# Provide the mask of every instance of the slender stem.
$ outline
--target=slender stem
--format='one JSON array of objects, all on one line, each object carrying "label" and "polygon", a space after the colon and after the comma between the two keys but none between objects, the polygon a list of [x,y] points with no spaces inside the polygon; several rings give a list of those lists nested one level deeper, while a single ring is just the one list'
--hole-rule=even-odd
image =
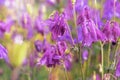
[{"label": "slender stem", "polygon": [[73,12],[74,22],[74,26],[77,32],[76,31],[77,40],[78,42],[78,36],[77,25],[77,21],[76,17],[77,19],[75,7],[75,3],[73,3]]},{"label": "slender stem", "polygon": [[66,68],[64,71],[65,72],[65,76],[66,80],[69,80]]},{"label": "slender stem", "polygon": [[116,57],[117,55],[117,51],[119,47],[119,44],[117,44],[114,55],[114,59],[115,63],[114,68],[115,69],[117,61]]},{"label": "slender stem", "polygon": [[80,60],[79,58],[80,65],[80,69],[82,78],[82,80],[84,80],[84,75],[82,67],[82,57],[80,53],[81,53],[81,45],[78,44],[78,50],[79,48],[78,52]]},{"label": "slender stem", "polygon": [[104,74],[104,56],[103,49],[103,45],[101,41],[100,45],[101,43],[101,52],[102,62],[101,60],[102,64],[101,62],[102,66],[102,80],[103,80]]},{"label": "slender stem", "polygon": [[108,66],[109,68],[110,60],[110,56],[111,46],[111,42],[109,42],[108,47]]},{"label": "slender stem", "polygon": [[[78,50],[78,52],[80,60],[79,59],[80,64],[80,68],[82,77],[82,80],[84,80],[84,76],[82,68],[82,58],[80,52],[80,48],[81,48],[78,43],[79,52]],[[78,16],[76,16],[75,3],[73,3],[73,12],[74,22],[74,26],[77,32],[77,25],[76,20],[77,22],[76,17]],[[76,35],[77,37],[77,42],[78,40],[78,31]]]},{"label": "slender stem", "polygon": [[70,35],[73,45],[75,45],[72,35],[70,28],[68,25],[67,21],[66,21],[68,32],[69,30]]}]

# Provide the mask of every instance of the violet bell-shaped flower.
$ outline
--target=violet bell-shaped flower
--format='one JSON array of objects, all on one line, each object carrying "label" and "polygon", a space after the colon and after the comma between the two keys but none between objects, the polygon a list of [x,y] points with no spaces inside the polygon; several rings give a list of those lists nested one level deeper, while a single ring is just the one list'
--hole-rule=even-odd
[{"label": "violet bell-shaped flower", "polygon": [[73,18],[73,7],[72,0],[67,0],[67,2],[64,12],[67,20],[72,20]]},{"label": "violet bell-shaped flower", "polygon": [[47,29],[45,21],[43,21],[41,17],[38,16],[35,20],[34,25],[35,30],[39,33],[43,35],[44,35],[45,32],[47,32]]},{"label": "violet bell-shaped flower", "polygon": [[51,46],[48,48],[47,49],[43,56],[40,60],[38,64],[42,65],[46,65],[48,67],[55,67],[55,66],[60,64],[61,55],[60,57],[58,53],[57,55],[56,47],[55,46]]},{"label": "violet bell-shaped flower", "polygon": [[117,41],[117,40],[120,36],[120,31],[119,24],[115,22],[111,21],[108,21],[104,27],[103,32],[107,38],[107,41],[112,41],[113,42]]},{"label": "violet bell-shaped flower", "polygon": [[120,1],[118,0],[105,0],[103,11],[103,18],[110,20],[111,19],[115,16],[116,17],[120,18],[120,9],[119,11],[120,5]]},{"label": "violet bell-shaped flower", "polygon": [[57,12],[55,12],[54,15],[53,14],[47,22],[50,30],[52,34],[52,38],[53,40],[57,40],[57,38],[63,36],[66,30],[66,25],[67,27],[64,17],[65,16],[64,13],[60,14]]}]

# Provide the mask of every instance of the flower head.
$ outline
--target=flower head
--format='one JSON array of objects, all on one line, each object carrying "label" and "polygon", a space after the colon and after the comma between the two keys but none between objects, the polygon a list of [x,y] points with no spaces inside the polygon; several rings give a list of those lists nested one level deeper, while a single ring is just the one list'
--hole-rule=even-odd
[{"label": "flower head", "polygon": [[66,30],[66,25],[67,27],[64,17],[66,15],[62,14],[64,13],[60,14],[58,12],[54,13],[53,18],[52,15],[48,21],[48,25],[50,30],[52,34],[52,38],[55,40],[59,37],[63,36]]}]

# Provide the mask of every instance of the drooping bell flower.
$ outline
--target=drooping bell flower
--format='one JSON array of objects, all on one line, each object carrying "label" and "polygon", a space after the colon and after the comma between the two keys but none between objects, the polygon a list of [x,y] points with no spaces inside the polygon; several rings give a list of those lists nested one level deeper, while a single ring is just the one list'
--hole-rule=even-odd
[{"label": "drooping bell flower", "polygon": [[114,35],[114,40],[117,41],[117,40],[120,36],[120,27],[118,23],[116,22],[111,22],[112,31],[113,37]]},{"label": "drooping bell flower", "polygon": [[43,34],[49,30],[47,29],[45,21],[44,21],[38,16],[35,20],[34,25],[34,29],[39,33],[43,35],[45,35]]},{"label": "drooping bell flower", "polygon": [[66,19],[69,20],[73,19],[73,9],[72,0],[67,0],[67,4],[66,4],[64,12],[66,16]]},{"label": "drooping bell flower", "polygon": [[119,62],[117,64],[115,72],[115,76],[120,77],[120,59]]},{"label": "drooping bell flower", "polygon": [[79,12],[79,15],[77,19],[77,25],[82,25],[84,21],[85,22],[87,20],[91,19],[91,15],[90,17],[91,12],[88,6],[84,6],[84,7],[81,12],[80,14]]},{"label": "drooping bell flower", "polygon": [[47,49],[43,56],[37,64],[44,65],[46,65],[48,67],[55,67],[55,66],[60,64],[60,61],[61,57],[58,53],[57,55],[56,47],[51,45],[48,49],[47,47]]},{"label": "drooping bell flower", "polygon": [[103,32],[105,35],[107,39],[107,41],[110,41],[115,42],[120,36],[120,31],[119,24],[115,22],[109,21],[108,21],[104,27]]},{"label": "drooping bell flower", "polygon": [[84,6],[88,5],[88,0],[76,0],[75,4],[75,8],[77,13],[80,13],[84,7]]},{"label": "drooping bell flower", "polygon": [[28,13],[24,13],[21,18],[21,26],[27,30],[27,39],[31,39],[32,38],[34,33],[33,33],[32,20]]},{"label": "drooping bell flower", "polygon": [[116,17],[120,18],[120,10],[119,12],[120,5],[120,1],[118,0],[106,0],[104,4],[103,13],[103,18],[110,20],[111,19],[115,16]]},{"label": "drooping bell flower", "polygon": [[8,61],[8,53],[7,49],[0,44],[0,59],[4,59],[7,63]]},{"label": "drooping bell flower", "polygon": [[47,22],[50,30],[52,34],[52,38],[53,40],[57,40],[57,38],[63,36],[66,30],[66,25],[67,27],[64,17],[66,16],[62,13],[63,14],[59,14],[58,12],[55,12],[54,15],[53,15],[49,18]]},{"label": "drooping bell flower", "polygon": [[82,31],[82,39],[83,37],[82,42],[84,46],[89,46],[93,43],[91,42],[96,42],[97,40],[97,36],[95,23],[91,20],[90,20],[86,22],[83,22],[82,27],[81,25]]},{"label": "drooping bell flower", "polygon": [[107,38],[107,41],[114,41],[114,38],[112,34],[112,28],[110,22],[108,21],[105,25],[103,29],[103,32]]},{"label": "drooping bell flower", "polygon": [[28,28],[32,26],[32,23],[31,18],[28,13],[24,13],[21,18],[21,24],[23,28]]}]

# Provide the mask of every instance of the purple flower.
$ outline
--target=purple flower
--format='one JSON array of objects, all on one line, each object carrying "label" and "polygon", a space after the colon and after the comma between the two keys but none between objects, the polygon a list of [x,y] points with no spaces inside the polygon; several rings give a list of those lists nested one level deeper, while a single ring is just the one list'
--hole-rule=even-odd
[{"label": "purple flower", "polygon": [[11,28],[14,23],[14,22],[11,18],[7,18],[5,22],[1,21],[0,22],[0,37],[2,38],[3,37],[5,32],[9,32]]},{"label": "purple flower", "polygon": [[34,34],[32,24],[32,20],[28,13],[24,13],[21,18],[21,24],[23,28],[27,29],[28,33],[27,31],[27,39],[31,39],[32,38]]},{"label": "purple flower", "polygon": [[24,13],[21,18],[21,24],[23,28],[27,28],[27,29],[32,27],[32,20],[28,13]]},{"label": "purple flower", "polygon": [[80,14],[79,12],[79,15],[77,19],[77,25],[80,25],[84,23],[82,22],[86,22],[85,21],[90,19],[91,18],[90,14],[91,12],[88,6],[85,6],[82,10]]},{"label": "purple flower", "polygon": [[82,56],[83,60],[87,60],[88,58],[88,51],[86,50],[84,50]]},{"label": "purple flower", "polygon": [[[117,0],[106,0],[104,4],[104,8],[103,9],[104,13],[103,14],[103,18],[108,19],[108,20],[113,19],[111,18],[115,16],[120,18],[120,11],[119,10],[120,6],[120,2]],[[115,11],[115,15],[114,13]],[[115,2],[114,3],[114,1],[115,1]],[[114,8],[114,6],[115,6],[115,7]]]},{"label": "purple flower", "polygon": [[48,48],[47,49],[42,58],[41,58],[39,63],[38,64],[42,65],[46,65],[48,67],[55,67],[55,66],[60,64],[60,59],[61,57],[58,53],[57,55],[56,47],[55,46],[51,46]]},{"label": "purple flower", "polygon": [[114,22],[108,21],[104,27],[103,32],[105,35],[107,39],[107,41],[111,41],[115,42],[120,36],[120,29],[118,23]]},{"label": "purple flower", "polygon": [[115,42],[120,36],[120,27],[118,23],[116,22],[111,22],[112,32],[112,33],[114,37]]},{"label": "purple flower", "polygon": [[35,21],[34,23],[34,27],[37,32],[43,35],[44,35],[45,32],[47,32],[46,24],[45,21],[42,20],[40,16],[38,16]]},{"label": "purple flower", "polygon": [[81,12],[85,5],[88,5],[88,0],[76,0],[75,5],[76,12],[79,13]]},{"label": "purple flower", "polygon": [[64,17],[65,16],[62,12],[62,14],[59,14],[57,11],[53,16],[52,15],[48,21],[48,25],[50,30],[52,34],[52,38],[55,40],[57,40],[57,38],[63,36],[66,30],[66,25],[67,27]]},{"label": "purple flower", "polygon": [[115,76],[120,77],[120,59],[116,67]]},{"label": "purple flower", "polygon": [[73,19],[73,8],[72,1],[71,0],[67,0],[67,2],[64,12],[67,20],[69,20]]},{"label": "purple flower", "polygon": [[40,60],[37,64],[44,65],[46,65],[48,67],[55,67],[57,65],[64,65],[64,67],[68,70],[72,69],[71,68],[71,64],[72,58],[70,54],[71,53],[67,54],[65,52],[67,48],[67,46],[65,42],[64,41],[62,42],[58,42],[57,45],[51,45],[48,47],[47,48]]},{"label": "purple flower", "polygon": [[8,57],[7,53],[8,55],[7,49],[0,44],[0,59],[4,59],[7,63],[8,61]]},{"label": "purple flower", "polygon": [[104,27],[103,32],[107,38],[107,41],[114,41],[113,35],[112,34],[112,30],[110,22],[107,22]]},{"label": "purple flower", "polygon": [[81,25],[82,33],[82,39],[83,37],[82,42],[85,47],[86,46],[90,46],[92,43],[93,42],[97,41],[97,36],[95,23],[91,20],[83,22],[82,27]]}]

